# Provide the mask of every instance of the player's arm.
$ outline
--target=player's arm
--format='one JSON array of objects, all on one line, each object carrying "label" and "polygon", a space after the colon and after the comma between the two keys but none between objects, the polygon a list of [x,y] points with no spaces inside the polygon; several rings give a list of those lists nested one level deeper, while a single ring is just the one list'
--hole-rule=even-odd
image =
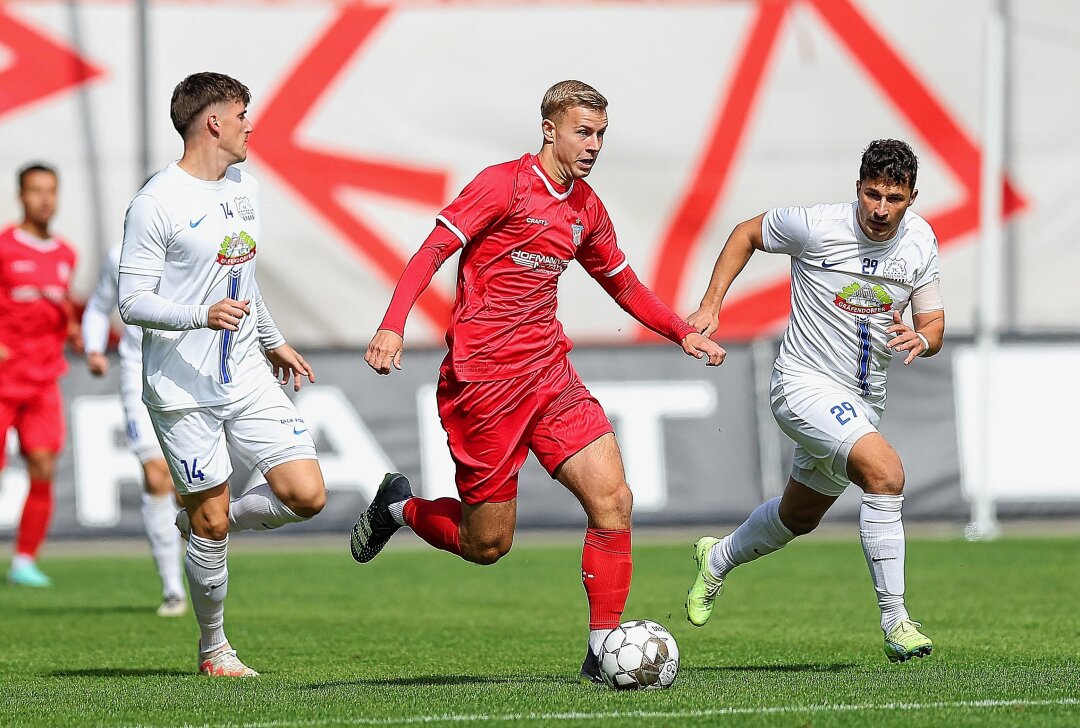
[{"label": "player's arm", "polygon": [[945,314],[937,277],[914,291],[911,297],[912,320],[915,328],[909,327],[905,324],[899,311],[893,312],[893,324],[885,330],[894,336],[886,345],[896,351],[908,352],[903,364],[908,365],[917,357],[929,357],[939,352],[942,346],[945,327]]},{"label": "player's arm", "polygon": [[441,221],[434,228],[410,260],[398,281],[386,313],[366,351],[365,360],[372,369],[383,375],[389,374],[392,367],[401,370],[404,328],[408,314],[418,298],[430,283],[431,279],[448,258],[463,247],[463,241]]},{"label": "player's arm", "polygon": [[96,376],[104,376],[108,370],[109,363],[105,353],[111,326],[110,313],[117,305],[117,292],[118,262],[112,254],[107,254],[102,264],[97,285],[84,309],[82,320],[82,327],[87,365],[90,372]]},{"label": "player's arm", "polygon": [[695,330],[707,337],[712,335],[718,327],[718,317],[724,299],[732,283],[745,267],[755,250],[764,250],[762,231],[763,214],[738,224],[729,236],[714,266],[708,287],[697,310],[687,318],[688,324]]},{"label": "player's arm", "polygon": [[685,322],[666,305],[648,288],[642,283],[628,263],[624,263],[613,273],[598,275],[590,271],[603,288],[624,310],[649,329],[680,345],[687,354],[696,358],[707,357],[707,365],[717,366],[723,363],[726,353],[722,347],[699,333],[689,324]]},{"label": "player's arm", "polygon": [[294,391],[300,391],[303,378],[307,378],[312,384],[316,382],[314,370],[299,353],[287,342],[274,321],[262,296],[257,283],[255,282],[251,304],[256,320],[257,330],[260,342],[271,365],[275,377],[282,386],[287,385],[291,378],[294,383]]}]

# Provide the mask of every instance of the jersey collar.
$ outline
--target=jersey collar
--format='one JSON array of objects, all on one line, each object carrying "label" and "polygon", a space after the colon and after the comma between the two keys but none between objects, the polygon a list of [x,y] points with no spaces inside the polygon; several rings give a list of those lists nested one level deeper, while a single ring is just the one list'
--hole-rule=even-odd
[{"label": "jersey collar", "polygon": [[25,231],[16,225],[14,228],[13,236],[17,242],[41,252],[47,252],[53,250],[59,245],[55,238],[41,239]]},{"label": "jersey collar", "polygon": [[573,191],[574,185],[573,179],[564,192],[559,192],[554,183],[543,170],[539,163],[538,158],[534,156],[533,161],[532,168],[539,178],[541,179],[551,196],[560,201],[565,201]]}]

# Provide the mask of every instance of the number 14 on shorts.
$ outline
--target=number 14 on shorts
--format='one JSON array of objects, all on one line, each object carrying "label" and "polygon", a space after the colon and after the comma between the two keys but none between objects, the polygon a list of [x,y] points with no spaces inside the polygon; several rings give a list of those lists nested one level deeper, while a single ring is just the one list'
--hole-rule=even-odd
[{"label": "number 14 on shorts", "polygon": [[202,470],[198,466],[196,457],[191,460],[190,467],[187,460],[183,459],[179,461],[182,464],[187,481],[189,484],[193,483],[193,479],[196,478],[201,482],[205,482],[205,476]]},{"label": "number 14 on shorts", "polygon": [[853,405],[845,401],[837,405],[830,408],[830,413],[834,415],[839,424],[845,425],[853,419],[859,417]]}]

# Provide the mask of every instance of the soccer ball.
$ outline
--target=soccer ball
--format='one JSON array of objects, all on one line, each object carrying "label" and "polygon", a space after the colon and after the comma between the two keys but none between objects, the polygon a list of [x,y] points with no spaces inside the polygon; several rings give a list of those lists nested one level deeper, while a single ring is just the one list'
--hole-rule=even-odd
[{"label": "soccer ball", "polygon": [[635,620],[622,623],[605,637],[599,655],[600,672],[607,685],[618,690],[657,689],[668,688],[673,684],[679,669],[679,651],[675,640],[665,627],[648,620]]}]

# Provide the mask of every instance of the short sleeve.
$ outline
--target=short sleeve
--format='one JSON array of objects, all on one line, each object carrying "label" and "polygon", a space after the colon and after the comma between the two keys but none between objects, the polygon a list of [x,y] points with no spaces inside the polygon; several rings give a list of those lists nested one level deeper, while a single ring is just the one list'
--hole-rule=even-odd
[{"label": "short sleeve", "polygon": [[514,175],[507,165],[497,165],[481,171],[437,217],[438,221],[445,225],[466,245],[488,227],[507,214],[510,208],[514,192]]},{"label": "short sleeve", "polygon": [[591,208],[588,221],[589,229],[580,233],[586,236],[577,249],[575,257],[588,272],[595,277],[600,276],[611,278],[626,267],[627,261],[625,254],[618,246],[614,226],[605,208],[598,198],[593,197],[595,203]]},{"label": "short sleeve", "polygon": [[810,226],[809,209],[801,207],[771,208],[762,219],[762,237],[764,249],[771,253],[781,253],[796,257],[802,255],[810,241]]},{"label": "short sleeve", "polygon": [[159,276],[163,270],[167,247],[171,236],[171,226],[167,216],[156,201],[148,195],[140,194],[135,197],[129,206],[125,217],[124,234],[119,267],[119,272]]},{"label": "short sleeve", "polygon": [[939,279],[940,275],[939,267],[938,244],[935,236],[932,241],[925,265],[917,273],[915,281],[913,285],[913,289],[918,289],[934,281]]}]

